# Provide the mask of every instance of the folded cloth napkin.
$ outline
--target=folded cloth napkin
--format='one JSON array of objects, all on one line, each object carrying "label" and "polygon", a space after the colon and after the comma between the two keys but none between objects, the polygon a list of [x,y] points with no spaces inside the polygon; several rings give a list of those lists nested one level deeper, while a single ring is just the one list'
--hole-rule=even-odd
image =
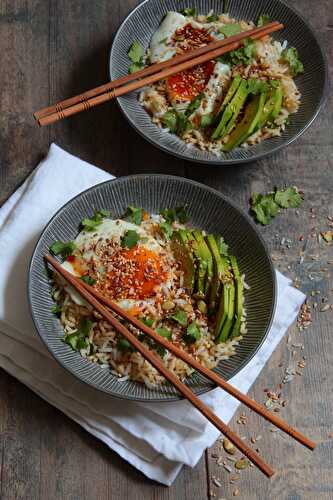
[{"label": "folded cloth napkin", "polygon": [[[31,318],[26,293],[28,264],[35,244],[42,230],[50,218],[63,204],[86,188],[112,178],[109,174],[74,157],[52,144],[47,157],[0,209],[0,366],[50,403],[59,409],[149,477],[167,485],[171,484],[184,464],[194,467],[205,449],[213,444],[220,433],[203,416],[186,401],[152,404],[115,400],[82,383],[67,372],[52,358],[36,334]],[[272,326],[266,340],[256,355],[242,371],[230,382],[242,391],[247,392],[290,325],[294,320],[305,297],[302,293],[292,287],[290,280],[277,272],[278,290],[277,308]],[[201,397],[226,424],[231,419],[240,403],[220,389],[215,389]]]}]

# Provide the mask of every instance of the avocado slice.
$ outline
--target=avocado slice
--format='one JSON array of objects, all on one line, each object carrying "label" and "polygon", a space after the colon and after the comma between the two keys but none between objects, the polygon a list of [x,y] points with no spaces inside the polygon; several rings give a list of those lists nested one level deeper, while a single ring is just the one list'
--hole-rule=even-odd
[{"label": "avocado slice", "polygon": [[225,283],[222,286],[222,291],[221,291],[219,307],[217,313],[215,326],[214,333],[216,342],[220,342],[219,338],[222,328],[224,325],[228,315],[229,295],[229,288],[230,290],[229,284]]},{"label": "avocado slice", "polygon": [[213,276],[210,293],[209,302],[209,307],[211,311],[215,311],[218,300],[220,291],[222,285],[223,267],[223,263],[215,239],[214,235],[210,234],[206,238],[207,243],[212,255],[213,259]]},{"label": "avocado slice", "polygon": [[231,133],[227,142],[222,149],[227,152],[243,143],[255,130],[258,124],[260,118],[262,114],[263,107],[266,100],[266,93],[264,92],[253,97],[249,104],[246,107],[244,116],[240,123],[236,125],[234,129]]},{"label": "avocado slice", "polygon": [[236,312],[236,319],[231,332],[230,336],[231,338],[236,337],[240,334],[240,330],[241,322],[243,311],[243,306],[244,288],[242,279],[240,274],[238,265],[237,260],[235,256],[231,256],[230,259],[231,264],[235,280],[236,292],[236,306],[235,304]]},{"label": "avocado slice", "polygon": [[204,238],[202,231],[197,230],[193,230],[193,234],[203,255],[207,265],[207,268],[205,284],[205,293],[206,297],[207,297],[213,277],[213,258]]},{"label": "avocado slice", "polygon": [[179,232],[174,232],[171,239],[171,249],[176,259],[176,261],[180,263],[184,274],[184,288],[188,290],[191,294],[193,292],[195,281],[195,264],[193,254],[187,243],[186,234],[181,235],[179,230]]},{"label": "avocado slice", "polygon": [[283,92],[280,84],[278,82],[277,86],[272,88],[270,95],[266,101],[263,108],[261,116],[259,120],[257,128],[260,129],[265,125],[267,121],[273,121],[279,114],[281,109],[283,96]]},{"label": "avocado slice", "polygon": [[217,116],[220,116],[226,106],[233,97],[235,94],[242,80],[241,75],[237,74],[232,81],[219,109]]},{"label": "avocado slice", "polygon": [[233,282],[228,285],[228,297],[227,316],[223,324],[222,329],[218,337],[217,342],[225,342],[228,338],[232,329],[233,324],[234,320],[235,310],[235,287]]},{"label": "avocado slice", "polygon": [[247,80],[242,80],[235,94],[227,105],[223,112],[221,120],[218,126],[213,133],[212,138],[215,139],[223,137],[229,133],[232,129],[240,112],[241,109],[245,102],[248,95],[247,88]]},{"label": "avocado slice", "polygon": [[200,246],[191,231],[186,231],[187,236],[188,240],[188,244],[193,253],[195,259],[197,271],[196,276],[195,290],[197,294],[201,297],[205,297],[205,282],[207,267],[207,262],[205,259],[205,253]]}]

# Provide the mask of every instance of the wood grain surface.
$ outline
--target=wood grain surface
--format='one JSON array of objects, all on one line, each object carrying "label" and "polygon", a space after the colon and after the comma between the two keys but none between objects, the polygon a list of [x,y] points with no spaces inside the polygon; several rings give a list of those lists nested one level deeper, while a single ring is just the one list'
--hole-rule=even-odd
[{"label": "wood grain surface", "polygon": [[[230,197],[247,211],[250,192],[269,190],[275,186],[296,185],[304,191],[305,201],[299,211],[286,211],[269,226],[260,229],[273,255],[277,267],[292,277],[308,296],[313,320],[309,328],[300,332],[296,325],[291,328],[289,337],[282,341],[250,392],[260,403],[267,400],[264,389],[281,392],[281,399],[286,401],[280,415],[320,444],[313,454],[279,433],[270,432],[271,426],[242,407],[232,421],[231,427],[247,439],[262,436],[254,445],[279,472],[269,481],[253,468],[242,470],[239,478],[229,484],[234,475],[224,468],[223,461],[233,466],[224,452],[221,441],[206,453],[195,469],[184,468],[173,485],[167,488],[150,481],[70,420],[4,372],[0,371],[0,500],[90,500],[95,499],[130,500],[194,500],[244,498],[250,500],[328,500],[333,498],[333,401],[331,388],[333,375],[333,310],[321,311],[327,300],[332,305],[332,272],[333,248],[317,237],[320,232],[329,229],[328,216],[333,216],[333,105],[331,93],[320,117],[296,143],[272,157],[246,166],[220,169],[196,165],[173,158],[153,147],[133,131],[121,115],[115,102],[44,129],[37,128],[31,113],[45,106],[103,83],[107,80],[109,48],[117,28],[129,11],[138,3],[134,0],[0,0],[0,205],[17,188],[47,151],[51,142],[118,176],[146,172],[170,173],[194,179],[214,187]],[[331,0],[293,0],[291,4],[309,18],[332,63],[333,59],[333,12]],[[300,374],[278,388],[288,368],[295,367]],[[306,359],[304,368],[296,368],[303,355]],[[237,423],[243,411],[247,424]]]}]

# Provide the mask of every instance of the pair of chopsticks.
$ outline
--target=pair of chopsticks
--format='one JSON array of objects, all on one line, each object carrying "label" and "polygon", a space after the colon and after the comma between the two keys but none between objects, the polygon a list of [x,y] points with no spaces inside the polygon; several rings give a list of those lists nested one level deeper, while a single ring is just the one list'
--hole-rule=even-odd
[{"label": "pair of chopsticks", "polygon": [[81,94],[36,112],[34,116],[40,126],[48,125],[65,118],[91,108],[125,94],[156,82],[177,73],[187,70],[195,66],[216,58],[226,53],[241,47],[247,38],[258,39],[270,34],[283,28],[284,25],[275,21],[262,27],[246,31],[219,41],[213,42],[205,46],[184,53],[164,62],[151,65],[144,69],[112,81],[108,83],[85,92]]},{"label": "pair of chopsticks", "polygon": [[137,351],[149,362],[188,400],[226,437],[253,463],[269,478],[274,474],[274,470],[254,451],[218,417],[182,382],[170,371],[166,368],[160,358],[153,352],[148,349],[121,323],[115,318],[112,312],[123,318],[192,367],[200,373],[280,429],[311,450],[315,448],[316,444],[297,430],[291,427],[277,415],[270,412],[262,405],[242,393],[223,379],[216,373],[202,365],[191,356],[158,334],[152,329],[133,316],[90,286],[75,277],[64,269],[56,259],[49,255],[45,255],[45,260],[77,290],[85,300],[93,306],[120,334],[124,336]]}]

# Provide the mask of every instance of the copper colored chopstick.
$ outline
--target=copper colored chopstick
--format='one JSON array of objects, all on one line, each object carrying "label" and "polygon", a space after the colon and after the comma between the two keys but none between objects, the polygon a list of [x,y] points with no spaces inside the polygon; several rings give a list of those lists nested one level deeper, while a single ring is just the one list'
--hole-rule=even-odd
[{"label": "copper colored chopstick", "polygon": [[118,321],[110,311],[105,307],[72,275],[63,269],[55,259],[46,254],[45,258],[93,307],[120,333],[125,337],[138,352],[148,361],[187,399],[221,432],[252,462],[269,478],[274,474],[274,470],[267,464],[263,460],[255,451],[248,447],[242,439],[236,434],[218,417],[211,411],[209,407],[193,394],[193,392],[170,371],[164,365],[158,356],[153,352],[149,350],[123,325]]},{"label": "copper colored chopstick", "polygon": [[[123,95],[166,78],[172,75],[189,69],[195,66],[216,58],[241,46],[245,39],[249,38],[256,39],[261,38],[271,33],[282,29],[284,25],[277,23],[272,23],[261,28],[250,36],[248,32],[242,32],[242,38],[232,42],[233,37],[228,38],[228,43],[215,49],[211,49],[212,44],[208,44],[209,50],[204,54],[194,57],[195,51],[192,51],[192,58],[178,64],[168,65],[162,70],[140,79],[115,88],[110,88],[105,92],[99,95],[89,98],[63,109],[59,109],[55,105],[56,111],[38,119],[39,125],[43,126],[48,125],[60,120],[89,109]],[[133,73],[135,74],[137,79],[137,73]]]},{"label": "copper colored chopstick", "polygon": [[[196,56],[204,54],[214,49],[225,46],[235,41],[242,40],[244,36],[243,32],[238,34],[209,44],[194,50],[185,52],[184,54],[176,56],[169,60],[159,63],[154,64],[136,72],[124,76],[78,95],[60,102],[54,105],[42,109],[33,114],[37,121],[48,115],[52,114],[96,96],[99,95],[126,84],[136,79],[146,77],[161,70],[191,59]],[[246,31],[247,37],[254,35],[261,32],[264,27],[261,27]],[[264,26],[266,27],[279,25],[278,21],[275,21]]]},{"label": "copper colored chopstick", "polygon": [[[205,367],[191,356],[164,338],[160,336],[152,329],[120,307],[113,301],[105,297],[92,287],[83,282],[82,285],[85,289],[110,308],[117,314],[125,319],[159,343],[164,347],[195,369],[200,373],[240,401],[251,409],[282,430],[302,444],[312,450],[315,448],[316,444],[297,430],[288,425],[285,421],[276,415],[268,411],[265,407],[241,392],[226,381],[213,371]],[[46,258],[60,273],[63,273],[63,269],[55,259],[47,255]],[[78,282],[71,274],[71,280]]]},{"label": "copper colored chopstick", "polygon": [[207,368],[197,361],[190,355],[159,335],[152,329],[120,307],[113,301],[104,296],[92,287],[84,283],[83,286],[98,299],[119,315],[162,345],[179,358],[191,366],[200,373],[230,394],[251,409],[279,428],[299,442],[311,450],[315,449],[316,444],[297,430],[288,425],[282,418],[271,412],[265,407],[241,392],[223,379],[223,378],[213,371]]}]

